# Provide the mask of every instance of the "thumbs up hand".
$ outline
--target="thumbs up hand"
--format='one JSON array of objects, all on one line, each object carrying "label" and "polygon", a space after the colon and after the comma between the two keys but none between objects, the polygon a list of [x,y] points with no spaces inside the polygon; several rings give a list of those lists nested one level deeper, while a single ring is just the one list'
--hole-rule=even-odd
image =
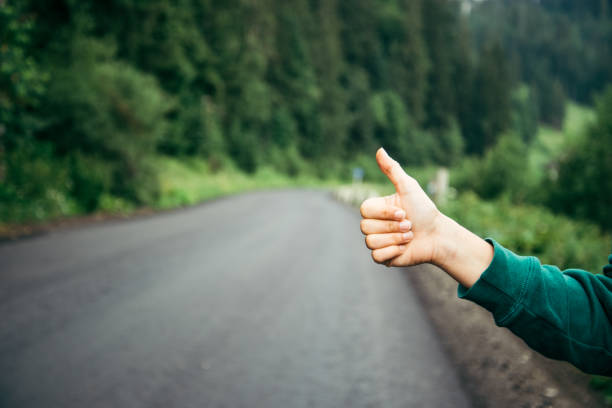
[{"label": "thumbs up hand", "polygon": [[379,166],[395,186],[396,193],[391,196],[371,198],[363,202],[360,209],[363,219],[361,223],[361,230],[366,236],[366,244],[372,251],[372,257],[378,263],[383,263],[388,266],[409,266],[427,262],[433,263],[436,256],[436,246],[439,241],[440,224],[443,217],[433,202],[423,190],[415,179],[406,174],[399,164],[388,155],[384,149],[380,148],[377,152],[376,157]]},{"label": "thumbs up hand", "polygon": [[383,263],[388,266],[410,266],[423,263],[431,263],[441,268],[457,281],[468,288],[472,286],[491,262],[494,253],[492,245],[485,241],[440,212],[416,181],[404,172],[400,165],[395,161],[381,147],[375,155],[379,166],[395,186],[396,193],[390,196],[367,199],[361,206],[361,213],[364,218],[361,222],[361,230],[366,236],[366,244],[372,251],[372,257],[378,263]]}]

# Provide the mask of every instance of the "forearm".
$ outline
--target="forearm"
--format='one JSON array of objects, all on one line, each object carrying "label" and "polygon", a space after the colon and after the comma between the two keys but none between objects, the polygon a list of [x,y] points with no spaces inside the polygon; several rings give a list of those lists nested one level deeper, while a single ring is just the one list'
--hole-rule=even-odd
[{"label": "forearm", "polygon": [[458,291],[459,297],[473,301],[492,312],[497,325],[507,327],[537,351],[549,357],[568,361],[587,373],[606,375],[612,374],[612,328],[608,310],[612,310],[612,282],[609,278],[579,270],[569,270],[562,273],[555,266],[541,265],[537,258],[519,256],[493,242],[488,242],[477,236],[448,217],[441,215],[433,262],[460,283]]},{"label": "forearm", "polygon": [[473,301],[491,312],[497,325],[507,327],[526,342],[532,348],[549,357],[568,361],[586,372],[605,375],[612,375],[612,326],[608,311],[612,309],[612,279],[580,270],[569,270],[562,272],[555,266],[541,265],[537,258],[519,256],[490,240],[494,247],[494,258],[471,289],[459,284],[458,297]]},{"label": "forearm", "polygon": [[447,216],[440,214],[436,230],[438,235],[435,240],[436,244],[433,256],[433,263],[445,271],[459,283],[468,288],[472,286],[479,278],[492,261],[494,252],[493,247],[486,241],[476,235]]}]

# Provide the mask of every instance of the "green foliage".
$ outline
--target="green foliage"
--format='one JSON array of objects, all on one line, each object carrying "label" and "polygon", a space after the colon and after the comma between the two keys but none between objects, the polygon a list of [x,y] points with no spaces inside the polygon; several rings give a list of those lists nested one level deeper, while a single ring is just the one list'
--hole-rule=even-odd
[{"label": "green foliage", "polygon": [[558,178],[553,185],[549,204],[554,208],[572,216],[583,218],[591,220],[607,230],[612,230],[612,214],[610,208],[610,202],[612,202],[612,163],[609,158],[612,144],[612,85],[602,94],[597,103],[597,118],[595,123],[590,126],[583,141],[575,146],[572,151],[560,162]]},{"label": "green foliage", "polygon": [[565,116],[566,96],[562,84],[557,80],[550,80],[549,78],[538,81],[539,85],[537,89],[537,99],[540,117],[543,122],[560,129]]},{"label": "green foliage", "polygon": [[[456,164],[463,156],[465,143],[458,125],[455,121],[451,121],[448,127],[442,129],[434,130],[430,145],[430,155],[434,161],[444,166],[451,166]],[[418,154],[418,152],[414,152],[411,154]]]},{"label": "green foliage", "polygon": [[271,140],[273,144],[283,149],[285,149],[296,144],[296,140],[298,135],[297,125],[293,117],[287,108],[281,106],[272,114],[272,118],[270,126]]},{"label": "green foliage", "polygon": [[414,127],[409,122],[405,106],[400,96],[392,91],[387,91],[373,95],[371,101],[371,109],[375,123],[374,133],[379,144],[384,145],[392,155],[402,162],[405,162],[411,159],[410,146],[407,136],[409,129]]},{"label": "green foliage", "polygon": [[430,62],[427,54],[428,50],[423,34],[423,23],[421,17],[424,7],[421,1],[410,0],[397,3],[388,2],[382,12],[380,28],[383,32],[383,36],[386,52],[389,56],[389,63],[388,74],[390,82],[401,97],[411,118],[419,125],[425,121],[425,107],[428,86],[427,80],[430,69]]},{"label": "green foliage", "polygon": [[291,146],[283,149],[273,146],[267,152],[265,160],[266,164],[270,166],[282,174],[285,174],[291,177],[295,177],[309,173],[310,169],[308,164],[299,153],[299,152],[295,146]]},{"label": "green foliage", "polygon": [[207,157],[211,157],[224,152],[225,146],[222,131],[213,105],[208,98],[202,97],[198,98],[190,94],[179,96],[179,102],[172,107],[168,115],[169,120],[168,129],[162,136],[158,147],[159,151],[169,155],[199,155]]},{"label": "green foliage", "polygon": [[507,133],[501,137],[497,145],[488,151],[484,157],[479,159],[475,158],[464,160],[461,165],[453,173],[453,184],[461,191],[471,190],[475,192],[481,197],[489,199],[496,198],[506,194],[515,202],[522,202],[531,191],[531,185],[532,179],[529,174],[528,149],[519,136],[512,133]]},{"label": "green foliage", "polygon": [[0,122],[4,136],[0,136],[7,143],[13,143],[16,137],[16,133],[30,133],[36,126],[35,120],[29,111],[36,106],[39,98],[44,92],[48,77],[28,52],[30,46],[33,27],[33,19],[23,17],[21,7],[3,4],[0,7]]},{"label": "green foliage", "polygon": [[610,0],[577,1],[557,0],[490,0],[480,2],[472,9],[470,20],[477,44],[481,45],[495,38],[499,39],[511,61],[517,79],[532,86],[538,97],[541,118],[550,124],[558,126],[562,123],[564,94],[583,104],[591,103],[593,94],[604,88],[606,84],[612,82],[612,42],[611,5]]},{"label": "green foliage", "polygon": [[457,21],[458,14],[452,3],[445,0],[428,0],[423,3],[423,35],[430,62],[430,68],[428,74],[428,81],[427,98],[425,102],[426,120],[428,127],[447,127],[449,121],[455,112],[455,88],[453,82],[453,47],[449,44],[456,44],[455,37],[458,28]]},{"label": "green foliage", "polygon": [[603,234],[597,226],[583,222],[573,221],[566,217],[556,215],[542,207],[532,206],[518,206],[506,200],[482,201],[474,193],[465,193],[455,200],[451,200],[443,211],[478,235],[491,237],[517,253],[538,256],[543,263],[556,265],[563,269],[568,268],[580,268],[599,274],[609,252],[612,236]]},{"label": "green foliage", "polygon": [[111,190],[113,182],[113,168],[112,163],[77,152],[70,156],[70,163],[69,167],[72,180],[71,190],[73,194],[78,200],[85,211],[92,211],[97,209],[100,203],[102,196]]},{"label": "green foliage", "polygon": [[601,392],[604,394],[604,401],[607,406],[612,406],[612,378],[608,377],[598,376],[594,376],[591,378],[590,385],[592,388]]},{"label": "green foliage", "polygon": [[86,210],[95,210],[102,193],[111,193],[139,203],[146,203],[155,197],[157,188],[154,171],[147,163],[148,156],[155,152],[157,144],[166,130],[165,114],[169,108],[169,101],[159,88],[155,79],[123,63],[111,60],[115,49],[112,45],[88,38],[76,38],[72,46],[72,52],[76,55],[72,65],[56,70],[45,101],[48,126],[39,136],[53,142],[58,154],[72,158],[73,194]]},{"label": "green foliage", "polygon": [[357,167],[362,169],[364,172],[364,182],[370,183],[374,183],[385,184],[388,180],[386,176],[380,170],[375,160],[372,159],[372,155],[360,154],[355,157],[349,162],[347,164],[346,174],[348,178],[351,173],[353,168]]},{"label": "green foliage", "polygon": [[[18,140],[4,158],[4,163],[7,181],[0,183],[0,220],[11,220],[15,222],[20,222],[34,219],[38,220],[71,214],[79,210],[69,194],[72,185],[65,162],[57,159],[53,156],[50,144],[31,143],[31,141]],[[33,184],[32,180],[39,181]]]},{"label": "green foliage", "polygon": [[529,144],[537,136],[539,122],[537,102],[532,90],[526,86],[523,85],[515,90],[512,94],[511,102],[512,104],[512,128],[522,139],[525,143]]},{"label": "green foliage", "polygon": [[228,135],[229,152],[240,168],[248,173],[254,173],[257,169],[259,158],[259,151],[255,134],[244,127],[237,121],[233,123]]},{"label": "green foliage", "polygon": [[[227,154],[243,170],[254,174],[259,166],[270,165],[293,176],[311,170],[323,177],[344,174],[344,166],[337,160],[372,151],[382,143],[407,163],[454,162],[462,153],[455,111],[457,95],[455,64],[466,74],[473,69],[468,56],[469,35],[455,6],[444,0],[432,2],[399,0],[381,1],[375,7],[363,0],[317,2],[267,0],[259,4],[237,1],[224,2],[215,0],[205,2],[156,0],[148,3],[113,1],[107,4],[91,1],[54,3],[26,0],[19,7],[2,4],[2,52],[11,57],[9,65],[3,58],[3,84],[12,81],[13,91],[0,93],[1,100],[21,109],[23,115],[14,109],[2,118],[3,125],[18,123],[10,138],[20,138],[30,132],[33,143],[50,143],[52,157],[67,165],[71,194],[85,212],[97,209],[105,196],[120,197],[137,205],[156,199],[155,169],[146,162],[157,152],[170,155],[206,157],[217,163]],[[47,89],[38,68],[41,63],[52,75]],[[14,78],[19,71],[28,92]]]},{"label": "green foliage", "polygon": [[510,126],[511,86],[509,79],[509,72],[503,52],[499,44],[492,44],[486,46],[482,53],[474,79],[474,90],[470,104],[471,118],[464,123],[463,128],[467,143],[466,149],[468,153],[482,154],[490,147],[496,144],[498,137]]},{"label": "green foliage", "polygon": [[156,202],[152,203],[155,208],[169,208],[195,204],[204,200],[224,195],[260,188],[275,188],[299,186],[309,186],[318,187],[333,186],[338,182],[332,181],[326,183],[311,175],[304,174],[294,177],[290,177],[266,165],[262,165],[256,172],[250,175],[240,171],[229,163],[222,170],[213,173],[210,169],[210,162],[198,157],[182,158],[156,157],[155,166],[159,169],[160,179],[160,197]]},{"label": "green foliage", "polygon": [[[552,124],[559,124],[563,92],[574,97],[578,85],[592,89],[608,77],[606,72],[595,70],[584,76],[576,67],[577,59],[563,60],[564,52],[602,68],[608,59],[610,31],[604,23],[583,24],[595,11],[579,12],[581,30],[567,21],[560,27],[520,32],[516,43],[511,34],[483,36],[488,9],[497,9],[483,1],[468,18],[459,11],[458,2],[446,0],[328,0],[263,0],[255,3],[240,0],[66,1],[15,0],[0,3],[0,178],[10,203],[34,202],[46,196],[44,184],[55,185],[44,170],[28,181],[30,187],[19,186],[21,160],[38,158],[62,169],[58,190],[79,211],[135,206],[156,202],[160,193],[159,172],[151,162],[158,153],[176,157],[206,159],[212,170],[223,172],[234,163],[243,171],[256,175],[261,167],[282,172],[295,179],[307,174],[327,178],[350,178],[350,164],[384,144],[400,161],[411,166],[432,164],[453,165],[466,153],[484,155],[504,132],[514,131],[529,144],[539,115]],[[559,20],[543,11],[553,6],[523,5],[506,7],[510,10],[538,10],[525,26],[532,28]],[[542,63],[522,40],[533,34],[536,44],[550,46],[554,36],[561,38]],[[530,87],[512,93],[519,80]],[[556,8],[559,14],[579,13],[574,9]],[[520,60],[512,52],[512,44],[520,46]],[[589,54],[575,51],[580,44],[591,50]],[[585,39],[593,39],[598,48],[586,47]],[[477,33],[474,43],[471,28]]]},{"label": "green foliage", "polygon": [[[567,112],[562,129],[553,128],[547,125],[540,125],[536,137],[529,146],[529,164],[533,171],[532,175],[534,179],[535,184],[547,183],[554,178],[558,171],[558,167],[557,163],[571,151],[578,144],[582,141],[585,131],[594,120],[594,110],[588,107],[576,105],[575,103],[568,103],[566,110]],[[544,194],[548,194],[549,188],[541,188],[540,192]],[[540,197],[534,202],[544,203],[545,197]]]}]

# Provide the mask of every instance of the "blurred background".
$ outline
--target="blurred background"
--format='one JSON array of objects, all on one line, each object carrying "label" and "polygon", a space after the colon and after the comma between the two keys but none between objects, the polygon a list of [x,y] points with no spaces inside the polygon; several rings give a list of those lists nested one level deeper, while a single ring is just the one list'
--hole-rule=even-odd
[{"label": "blurred background", "polygon": [[599,272],[611,248],[612,209],[612,0],[579,0],[135,0],[0,0],[0,232],[9,236],[14,228],[76,215],[130,213],[142,208],[162,209],[193,204],[212,197],[257,188],[300,186],[337,186],[350,182],[354,174],[381,193],[390,191],[374,160],[375,148],[382,146],[425,186],[441,167],[449,169],[451,193],[443,209],[478,234],[491,235],[513,250],[540,256],[544,262]]},{"label": "blurred background", "polygon": [[612,90],[606,86],[612,81],[612,7],[608,0],[478,1],[272,1],[69,1],[5,0],[0,3],[0,198],[0,220],[5,223],[23,222],[98,211],[125,211],[140,206],[164,207],[193,202],[251,178],[265,184],[348,180],[354,166],[365,168],[365,182],[383,182],[372,158],[376,148],[381,145],[418,176],[436,166],[451,167],[452,185],[462,192],[472,191],[470,205],[504,197],[504,205],[534,205],[544,214],[553,211],[610,230],[612,193]]}]

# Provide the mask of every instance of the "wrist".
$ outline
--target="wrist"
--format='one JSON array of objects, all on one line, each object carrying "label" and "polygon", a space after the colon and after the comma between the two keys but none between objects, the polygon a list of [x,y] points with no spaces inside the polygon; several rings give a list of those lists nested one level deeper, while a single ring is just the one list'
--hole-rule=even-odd
[{"label": "wrist", "polygon": [[456,244],[457,228],[459,225],[452,219],[441,212],[437,218],[437,224],[435,229],[434,246],[432,263],[442,269],[446,270],[447,267],[453,263],[453,258],[456,258],[458,249]]},{"label": "wrist", "polygon": [[494,251],[492,245],[476,235],[445,215],[441,214],[436,236],[432,263],[441,268],[462,285],[469,288],[475,283],[490,264],[493,258]]}]

